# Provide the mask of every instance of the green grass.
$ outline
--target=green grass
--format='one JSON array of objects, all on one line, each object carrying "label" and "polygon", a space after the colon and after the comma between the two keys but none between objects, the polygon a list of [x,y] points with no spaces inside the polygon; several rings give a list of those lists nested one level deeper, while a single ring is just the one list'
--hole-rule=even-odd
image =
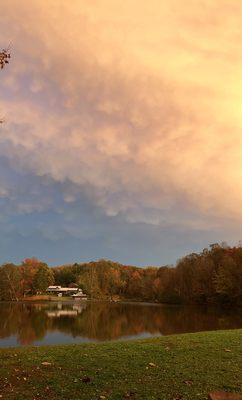
[{"label": "green grass", "polygon": [[[212,390],[222,390],[242,393],[242,330],[234,330],[170,336],[145,340],[96,344],[89,344],[57,346],[48,346],[36,348],[4,349],[0,350],[0,398],[5,399],[28,400],[41,399],[89,400],[102,399],[165,399],[206,399],[208,393]],[[51,364],[44,366],[42,362]]]}]

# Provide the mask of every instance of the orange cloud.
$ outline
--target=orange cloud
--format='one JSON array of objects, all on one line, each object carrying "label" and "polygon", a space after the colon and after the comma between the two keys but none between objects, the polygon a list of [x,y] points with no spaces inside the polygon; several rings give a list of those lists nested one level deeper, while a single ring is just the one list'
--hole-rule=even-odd
[{"label": "orange cloud", "polygon": [[[242,218],[240,207],[242,199],[241,179],[242,157],[242,103],[241,84],[242,51],[240,47],[242,7],[237,1],[217,0],[179,2],[174,0],[163,2],[152,0],[146,3],[135,0],[129,2],[106,0],[41,1],[11,0],[3,5],[0,29],[2,40],[7,44],[10,38],[14,46],[12,64],[1,76],[2,95],[0,107],[8,113],[8,123],[2,128],[0,139],[1,152],[17,167],[40,176],[49,175],[56,181],[70,180],[109,215],[123,214],[130,221],[142,221],[159,225],[164,219],[173,224],[172,210],[178,207],[199,212],[202,217]],[[182,224],[192,224],[181,217]],[[73,195],[66,196],[68,203]]]}]

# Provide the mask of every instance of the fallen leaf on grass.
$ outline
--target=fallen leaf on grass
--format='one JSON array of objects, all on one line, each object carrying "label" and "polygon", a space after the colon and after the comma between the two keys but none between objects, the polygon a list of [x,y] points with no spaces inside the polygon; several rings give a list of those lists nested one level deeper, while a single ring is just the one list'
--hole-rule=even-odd
[{"label": "fallen leaf on grass", "polygon": [[150,362],[149,365],[151,367],[156,367],[156,365],[154,363]]},{"label": "fallen leaf on grass", "polygon": [[83,377],[82,380],[82,382],[87,383],[91,382],[91,378],[87,376],[88,377]]},{"label": "fallen leaf on grass", "polygon": [[134,398],[135,394],[135,392],[131,391],[125,393],[123,398],[125,399],[130,398]]},{"label": "fallen leaf on grass", "polygon": [[194,382],[190,380],[187,380],[183,381],[183,383],[189,386],[191,386],[193,383]]}]

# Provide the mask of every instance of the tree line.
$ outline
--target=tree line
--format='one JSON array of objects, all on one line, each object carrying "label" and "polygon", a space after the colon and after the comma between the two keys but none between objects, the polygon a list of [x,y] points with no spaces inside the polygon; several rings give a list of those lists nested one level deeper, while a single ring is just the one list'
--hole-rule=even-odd
[{"label": "tree line", "polygon": [[192,253],[179,260],[175,266],[149,267],[143,268],[126,265],[103,259],[98,261],[86,263],[78,263],[50,268],[47,264],[34,258],[25,260],[21,265],[5,264],[0,267],[0,300],[19,300],[29,295],[44,293],[47,287],[53,284],[65,286],[75,286],[81,288],[92,299],[108,299],[133,300],[174,304],[195,303],[205,304],[210,303],[241,303],[242,299],[242,246],[230,247],[224,244],[214,244],[200,253]]}]

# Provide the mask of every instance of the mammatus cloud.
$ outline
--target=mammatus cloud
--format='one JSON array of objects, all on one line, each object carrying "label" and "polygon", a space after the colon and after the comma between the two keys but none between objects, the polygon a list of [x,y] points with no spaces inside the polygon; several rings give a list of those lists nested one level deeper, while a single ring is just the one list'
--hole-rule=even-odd
[{"label": "mammatus cloud", "polygon": [[20,194],[18,189],[1,180],[0,196],[10,199],[16,212],[24,213],[52,209],[64,212],[51,187],[57,183],[64,204],[73,205],[83,194],[107,216],[121,216],[131,223],[136,222],[165,226],[180,225],[193,229],[209,229],[210,225],[219,226],[223,220],[242,218],[241,204],[242,198],[241,174],[242,168],[242,113],[241,70],[242,66],[241,29],[242,7],[237,1],[217,0],[179,2],[174,0],[163,2],[152,0],[146,3],[138,1],[78,0],[67,2],[52,0],[44,1],[10,0],[3,3],[0,21],[0,32],[3,43],[12,42],[13,59],[10,66],[2,72],[0,83],[1,91],[0,108],[7,116],[7,122],[0,132],[0,154],[15,173],[29,174],[42,182],[49,179],[48,190],[31,192],[30,196]]}]

